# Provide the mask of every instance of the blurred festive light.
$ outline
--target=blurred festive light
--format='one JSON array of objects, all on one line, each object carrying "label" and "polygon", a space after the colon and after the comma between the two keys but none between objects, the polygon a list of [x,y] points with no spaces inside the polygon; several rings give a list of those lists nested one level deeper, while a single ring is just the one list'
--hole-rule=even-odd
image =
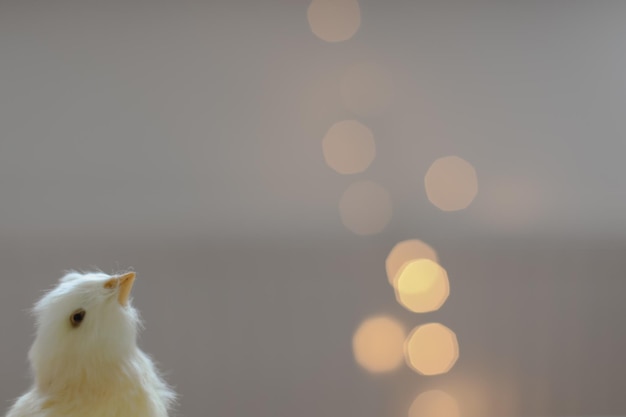
[{"label": "blurred festive light", "polygon": [[401,269],[392,285],[394,286],[397,300],[401,305],[412,312],[421,313],[436,311],[442,306],[448,297],[450,292],[447,272],[437,263],[429,259],[418,259],[406,263]]},{"label": "blurred festive light", "polygon": [[440,390],[430,390],[422,393],[415,399],[411,405],[408,413],[409,417],[459,417],[461,413],[457,401],[449,394]]},{"label": "blurred festive light", "polygon": [[459,356],[459,348],[456,336],[453,331],[441,324],[437,323],[427,323],[416,328],[410,333],[405,346],[405,356],[407,364],[414,370],[423,375],[433,375],[442,374],[448,372],[456,362]]},{"label": "blurred festive light", "polygon": [[347,69],[342,78],[340,88],[341,94],[344,104],[348,110],[360,116],[369,116],[383,111],[389,104],[391,100],[393,85],[390,77],[380,65],[370,62],[366,62],[353,65]]},{"label": "blurred festive light", "polygon": [[356,331],[353,337],[353,348],[356,362],[368,371],[374,373],[388,372],[397,368],[402,364],[403,358],[403,348],[406,335],[404,327],[396,320],[390,317],[384,316],[377,316],[365,320]]},{"label": "blurred festive light", "polygon": [[376,152],[374,138],[370,129],[356,120],[345,120],[333,124],[328,131],[322,141],[323,154],[327,164],[333,169],[341,174],[353,174],[362,172],[367,169],[373,160]]},{"label": "blurred festive light", "polygon": [[357,0],[313,0],[310,4],[307,11],[307,16],[311,30],[316,36],[325,41],[330,42],[340,42],[350,39],[357,31],[361,23],[360,7]]},{"label": "blurred festive light", "polygon": [[425,176],[425,186],[427,195],[432,204],[444,211],[455,211],[464,209],[469,206],[476,196],[478,191],[478,184],[476,172],[473,166],[461,158],[456,156],[449,156],[435,160],[428,170]]},{"label": "blurred festive light", "polygon": [[386,259],[385,263],[387,276],[390,283],[393,285],[396,277],[402,266],[409,261],[421,259],[429,259],[435,262],[439,262],[437,254],[432,247],[420,240],[414,239],[398,242],[392,249]]},{"label": "blurred festive light", "polygon": [[375,182],[369,181],[360,181],[352,184],[346,189],[340,200],[339,206],[342,223],[351,231],[358,235],[371,235],[379,233],[386,227],[392,216],[392,205],[390,196],[384,188]]}]

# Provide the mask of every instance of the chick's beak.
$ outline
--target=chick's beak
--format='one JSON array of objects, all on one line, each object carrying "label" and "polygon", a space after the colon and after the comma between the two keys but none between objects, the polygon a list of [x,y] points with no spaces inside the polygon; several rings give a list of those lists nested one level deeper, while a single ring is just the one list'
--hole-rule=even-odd
[{"label": "chick's beak", "polygon": [[126,306],[128,302],[135,278],[136,275],[135,272],[129,272],[119,276],[113,277],[105,282],[104,287],[107,288],[118,288],[117,300],[121,306]]}]

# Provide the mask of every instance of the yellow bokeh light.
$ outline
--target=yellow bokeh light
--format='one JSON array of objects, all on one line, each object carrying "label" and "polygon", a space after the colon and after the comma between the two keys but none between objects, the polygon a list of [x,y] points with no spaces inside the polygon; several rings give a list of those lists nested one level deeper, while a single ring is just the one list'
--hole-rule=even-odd
[{"label": "yellow bokeh light", "polygon": [[396,276],[403,266],[409,261],[421,259],[429,259],[435,262],[439,262],[436,251],[430,246],[422,241],[417,239],[412,239],[400,242],[395,245],[390,252],[385,263],[386,271],[389,282],[393,285],[396,278]]},{"label": "yellow bokeh light", "polygon": [[383,187],[376,183],[371,181],[360,181],[352,184],[346,189],[340,200],[339,206],[341,219],[345,227],[357,235],[373,235],[381,232],[387,225],[391,219],[392,213],[392,205],[390,195]]},{"label": "yellow bokeh light", "polygon": [[448,276],[446,270],[435,262],[429,259],[418,259],[406,263],[401,269],[393,283],[395,289],[397,301],[404,307],[409,310],[416,313],[424,313],[438,310],[444,303],[448,297],[450,292]]},{"label": "yellow bokeh light", "polygon": [[459,348],[457,339],[455,333],[445,326],[439,323],[428,323],[415,328],[408,337],[405,346],[405,355],[406,361],[410,368],[423,375],[436,375],[448,372],[455,364],[459,356]]},{"label": "yellow bokeh light", "polygon": [[378,316],[367,319],[363,322],[356,331],[353,337],[353,349],[356,362],[368,371],[374,373],[388,372],[397,368],[402,364],[403,358],[404,341],[406,337],[406,333],[404,327],[396,320],[390,317],[384,316]]},{"label": "yellow bokeh light", "polygon": [[478,184],[476,172],[473,166],[462,158],[455,156],[450,156],[436,159],[426,173],[424,181],[427,195],[432,204],[444,211],[455,211],[464,209],[468,207],[477,195],[478,189]]},{"label": "yellow bokeh light", "polygon": [[408,415],[410,417],[460,417],[461,414],[458,403],[451,395],[441,390],[430,390],[422,393],[414,400],[410,407]]},{"label": "yellow bokeh light", "polygon": [[357,31],[361,23],[361,16],[359,4],[357,0],[313,0],[310,4],[307,11],[307,16],[310,27],[313,33],[322,40],[329,42],[340,42],[350,39]]},{"label": "yellow bokeh light", "polygon": [[374,138],[370,129],[361,123],[355,120],[345,120],[333,124],[328,131],[322,141],[323,154],[327,164],[333,169],[341,174],[353,174],[362,172],[366,170],[374,159],[376,152]]},{"label": "yellow bokeh light", "polygon": [[368,116],[382,112],[389,104],[391,100],[393,86],[391,78],[381,66],[372,62],[366,62],[353,65],[347,69],[342,78],[340,87],[341,97],[347,109],[356,114],[363,117]]},{"label": "yellow bokeh light", "polygon": [[431,290],[436,283],[445,275],[445,271],[436,263],[428,259],[418,259],[420,260],[410,261],[402,267],[397,279],[394,283],[398,290],[404,293],[411,294],[424,294]]}]

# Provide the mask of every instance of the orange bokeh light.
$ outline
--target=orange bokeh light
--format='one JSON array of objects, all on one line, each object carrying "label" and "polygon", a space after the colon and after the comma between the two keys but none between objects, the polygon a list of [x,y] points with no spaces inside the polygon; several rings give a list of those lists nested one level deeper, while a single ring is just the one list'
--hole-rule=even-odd
[{"label": "orange bokeh light", "polygon": [[374,159],[376,152],[374,138],[370,129],[361,123],[355,120],[345,120],[333,124],[327,132],[322,141],[322,145],[324,157],[329,167],[341,174],[353,174],[362,172],[366,170]]},{"label": "orange bokeh light", "polygon": [[427,171],[424,181],[427,195],[432,204],[444,211],[457,211],[467,208],[472,202],[476,196],[478,191],[478,184],[476,172],[473,166],[463,159],[456,156],[449,156],[435,160]]},{"label": "orange bokeh light", "polygon": [[460,411],[458,403],[451,395],[441,390],[430,390],[419,394],[410,407],[408,415],[410,417],[460,417]]},{"label": "orange bokeh light", "polygon": [[360,26],[361,22],[361,17],[359,4],[357,0],[313,0],[310,4],[307,11],[307,16],[310,27],[313,33],[322,40],[329,42],[341,42],[349,39],[356,33]]},{"label": "orange bokeh light", "polygon": [[412,331],[407,339],[405,347],[405,355],[406,361],[410,368],[423,375],[436,375],[448,372],[454,365],[458,359],[459,355],[459,348],[457,339],[455,333],[445,326],[439,323],[429,323],[417,327]]},{"label": "orange bokeh light", "polygon": [[387,316],[377,316],[368,319],[363,322],[356,331],[353,337],[353,349],[356,362],[366,370],[373,373],[389,372],[397,368],[402,364],[403,358],[404,341],[406,336],[405,328],[396,320]]},{"label": "orange bokeh light", "polygon": [[429,259],[435,262],[439,262],[437,253],[432,247],[420,240],[416,239],[411,239],[409,240],[401,241],[394,246],[387,257],[385,263],[386,271],[389,283],[393,285],[396,278],[396,276],[403,266],[409,261],[421,259]]},{"label": "orange bokeh light", "polygon": [[382,232],[391,219],[392,213],[392,205],[390,195],[383,187],[376,183],[371,181],[360,181],[352,184],[346,189],[340,200],[339,206],[342,223],[351,231],[358,235],[373,235]]},{"label": "orange bokeh light", "polygon": [[404,307],[413,312],[418,313],[424,313],[438,310],[444,303],[448,297],[450,292],[448,276],[444,268],[435,262],[429,259],[419,259],[407,262],[396,276],[393,285],[395,289],[397,301]]}]

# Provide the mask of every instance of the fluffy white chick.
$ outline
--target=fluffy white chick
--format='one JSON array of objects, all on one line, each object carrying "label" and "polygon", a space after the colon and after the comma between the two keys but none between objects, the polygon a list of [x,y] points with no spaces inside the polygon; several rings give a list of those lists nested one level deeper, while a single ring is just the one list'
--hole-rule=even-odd
[{"label": "fluffy white chick", "polygon": [[33,310],[36,317],[36,336],[28,355],[34,378],[32,388],[14,403],[6,417],[167,417],[176,396],[163,380],[152,361],[137,345],[137,335],[140,324],[138,313],[131,305],[130,295],[136,273],[130,272],[113,276],[98,272],[86,273],[70,272],[61,279],[56,287],[47,293],[36,304]]}]

